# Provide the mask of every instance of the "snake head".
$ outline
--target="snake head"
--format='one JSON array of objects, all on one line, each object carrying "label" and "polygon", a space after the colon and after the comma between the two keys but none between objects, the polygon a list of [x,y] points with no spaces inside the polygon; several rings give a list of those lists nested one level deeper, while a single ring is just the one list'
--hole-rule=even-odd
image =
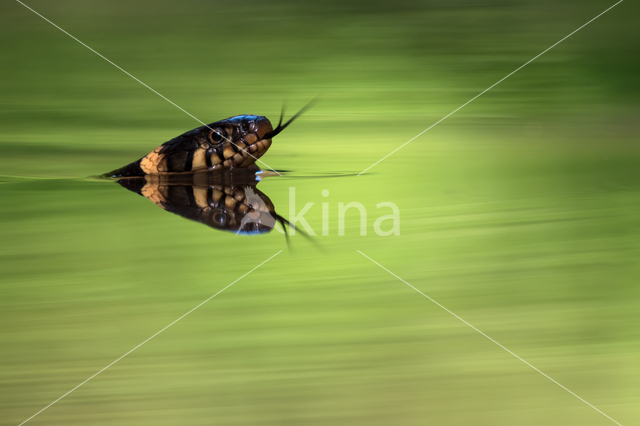
[{"label": "snake head", "polygon": [[[239,115],[205,126],[208,131],[208,142],[215,145],[222,168],[245,168],[255,163],[267,150],[271,146],[272,138],[279,134],[297,118],[313,105],[313,100],[287,121],[283,125],[284,107],[277,125],[274,129],[271,123],[265,116],[247,115]],[[207,168],[211,170],[216,168],[216,160],[207,160]]]},{"label": "snake head", "polygon": [[199,148],[205,152],[195,152],[191,170],[226,168],[244,168],[254,164],[256,160],[266,153],[272,142],[270,135],[273,131],[273,127],[269,119],[263,116],[249,115],[239,115],[201,127],[202,131],[199,140]]},{"label": "snake head", "polygon": [[124,177],[163,174],[182,174],[205,170],[212,171],[218,170],[255,168],[254,164],[271,146],[272,138],[282,131],[312,104],[309,104],[283,124],[281,115],[278,125],[274,128],[267,117],[255,115],[238,115],[193,129],[164,143],[139,160],[105,175],[112,177]]},{"label": "snake head", "polygon": [[[251,135],[255,136],[256,140],[270,139],[269,133],[273,132],[273,127],[269,119],[264,116],[252,115],[238,115],[216,122],[204,127],[211,131],[209,133],[211,143],[224,142],[225,138],[229,138],[233,140],[238,140],[245,139]],[[222,131],[227,134],[224,138],[219,132]]]}]

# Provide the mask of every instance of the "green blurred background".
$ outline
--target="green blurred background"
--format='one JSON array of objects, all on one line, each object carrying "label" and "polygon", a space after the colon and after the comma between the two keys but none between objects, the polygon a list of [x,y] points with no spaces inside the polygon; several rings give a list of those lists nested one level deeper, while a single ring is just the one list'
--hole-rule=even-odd
[{"label": "green blurred background", "polygon": [[[322,201],[330,203],[330,233],[312,244],[296,235],[288,248],[282,234],[238,238],[177,217],[110,182],[87,179],[133,161],[165,141],[200,124],[14,1],[0,4],[0,191],[1,197],[0,374],[0,425],[17,425],[281,249],[281,254],[29,422],[35,425],[281,425],[360,424],[383,425],[606,425],[612,422],[357,253],[359,249],[624,425],[640,423],[640,169],[637,4],[624,2],[362,176],[330,177],[358,173],[613,4],[606,1],[327,1],[323,2],[57,1],[30,0],[27,4],[206,123],[244,112],[277,118],[285,100],[290,114],[318,95],[321,101],[277,138],[263,161],[290,174],[266,179],[258,186],[287,218],[289,187],[296,187],[297,211],[307,202],[316,202],[305,218],[320,234]],[[394,202],[401,211],[401,235],[381,237],[372,232],[379,202]],[[346,235],[338,237],[337,204],[358,201],[368,209],[368,236],[360,236],[356,211],[348,213]]]}]

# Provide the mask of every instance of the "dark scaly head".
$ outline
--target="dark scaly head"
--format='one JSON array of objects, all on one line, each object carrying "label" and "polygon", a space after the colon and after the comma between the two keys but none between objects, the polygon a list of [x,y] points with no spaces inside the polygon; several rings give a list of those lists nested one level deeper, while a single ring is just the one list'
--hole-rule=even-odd
[{"label": "dark scaly head", "polygon": [[[271,146],[273,127],[269,119],[263,116],[247,115],[238,115],[197,129],[198,146],[194,152],[190,170],[182,171],[192,171],[206,169],[211,170],[237,168],[245,168],[254,164]],[[189,164],[185,164],[185,168],[189,169]]]},{"label": "dark scaly head", "polygon": [[236,168],[246,168],[252,166],[258,158],[262,156],[271,145],[271,138],[265,136],[274,130],[269,120],[265,116],[239,115],[202,126],[187,132],[159,146],[147,155],[135,162],[107,174],[114,177],[139,176],[148,174],[185,173],[201,170],[218,170]]},{"label": "dark scaly head", "polygon": [[272,138],[278,134],[309,107],[309,104],[284,124],[281,116],[278,126],[274,129],[269,119],[263,116],[249,115],[239,115],[196,128],[177,137],[161,145],[141,159],[122,168],[109,172],[107,176],[116,177],[139,176],[148,174],[185,173],[201,170],[217,170],[255,167],[254,163],[271,147]]}]

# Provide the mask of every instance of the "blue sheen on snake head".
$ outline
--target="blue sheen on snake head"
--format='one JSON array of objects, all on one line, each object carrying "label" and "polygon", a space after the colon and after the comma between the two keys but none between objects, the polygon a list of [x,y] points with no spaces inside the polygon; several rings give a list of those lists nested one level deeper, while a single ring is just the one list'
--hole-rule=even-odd
[{"label": "blue sheen on snake head", "polygon": [[250,115],[240,115],[229,118],[227,121],[234,127],[234,134],[237,134],[241,137],[252,133],[256,134],[259,140],[263,139],[266,134],[273,131],[272,125],[269,119],[264,116]]}]

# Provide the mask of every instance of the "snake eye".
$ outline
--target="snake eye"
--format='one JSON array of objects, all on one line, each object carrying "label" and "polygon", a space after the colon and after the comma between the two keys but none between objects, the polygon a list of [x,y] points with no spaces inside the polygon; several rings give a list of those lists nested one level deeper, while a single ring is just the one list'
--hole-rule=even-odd
[{"label": "snake eye", "polygon": [[219,130],[212,130],[209,136],[209,138],[212,142],[217,143],[221,141],[223,137]]},{"label": "snake eye", "polygon": [[226,225],[228,219],[227,215],[221,212],[217,212],[213,217],[214,221],[219,225],[222,226]]}]

